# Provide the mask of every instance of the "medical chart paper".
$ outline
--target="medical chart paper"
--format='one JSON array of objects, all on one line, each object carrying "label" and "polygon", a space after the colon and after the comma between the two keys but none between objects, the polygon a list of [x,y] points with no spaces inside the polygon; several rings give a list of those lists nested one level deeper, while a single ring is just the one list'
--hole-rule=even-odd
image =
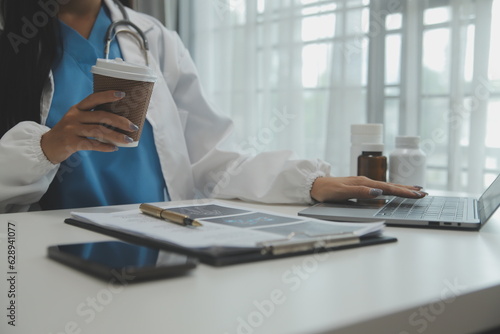
[{"label": "medical chart paper", "polygon": [[241,208],[213,202],[209,203],[178,206],[160,206],[166,209],[184,214],[201,222],[204,226],[198,227],[191,227],[183,226],[143,214],[140,210],[122,211],[114,213],[95,213],[71,212],[72,218],[82,222],[113,230],[175,244],[188,248],[226,247],[237,248],[258,248],[257,244],[264,242],[294,240],[292,241],[320,238],[324,236],[355,236],[359,237],[370,234],[379,233],[383,230],[384,222],[356,223],[331,222],[296,216],[290,216],[260,211],[252,211],[245,208]]}]

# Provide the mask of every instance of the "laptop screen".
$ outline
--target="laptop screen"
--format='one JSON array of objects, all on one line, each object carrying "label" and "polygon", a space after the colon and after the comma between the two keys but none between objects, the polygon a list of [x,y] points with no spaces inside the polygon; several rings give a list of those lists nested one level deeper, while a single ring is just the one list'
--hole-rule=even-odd
[{"label": "laptop screen", "polygon": [[482,224],[484,224],[496,210],[500,204],[500,174],[488,188],[479,199],[478,204],[479,217]]}]

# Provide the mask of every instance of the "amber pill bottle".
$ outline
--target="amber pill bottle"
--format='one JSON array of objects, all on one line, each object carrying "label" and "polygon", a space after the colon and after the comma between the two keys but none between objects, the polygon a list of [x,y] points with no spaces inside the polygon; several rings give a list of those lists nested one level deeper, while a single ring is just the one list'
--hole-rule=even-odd
[{"label": "amber pill bottle", "polygon": [[364,176],[374,180],[387,182],[387,158],[383,155],[384,145],[382,144],[362,144],[362,154],[358,158],[358,176]]}]

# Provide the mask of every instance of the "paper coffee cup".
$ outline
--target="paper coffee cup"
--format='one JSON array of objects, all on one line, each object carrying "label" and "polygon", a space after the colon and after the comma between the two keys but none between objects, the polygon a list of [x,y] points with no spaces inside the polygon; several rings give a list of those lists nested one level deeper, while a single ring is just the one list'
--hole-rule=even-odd
[{"label": "paper coffee cup", "polygon": [[119,58],[112,60],[98,59],[95,66],[93,66],[91,70],[94,80],[94,93],[110,90],[114,90],[121,91],[126,93],[126,97],[118,101],[101,105],[95,108],[97,110],[103,110],[117,114],[126,118],[139,127],[139,130],[135,132],[128,132],[116,129],[112,129],[121,132],[135,140],[131,144],[113,143],[117,146],[124,147],[137,147],[141,136],[154,85],[157,79],[157,77],[150,67],[132,64],[126,62]]}]

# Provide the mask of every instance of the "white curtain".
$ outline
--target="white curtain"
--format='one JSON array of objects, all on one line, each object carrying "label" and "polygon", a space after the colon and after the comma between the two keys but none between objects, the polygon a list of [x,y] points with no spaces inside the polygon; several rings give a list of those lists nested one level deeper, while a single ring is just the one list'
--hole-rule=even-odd
[{"label": "white curtain", "polygon": [[191,50],[208,96],[220,111],[231,116],[237,125],[235,148],[254,152],[289,148],[303,158],[321,158],[333,164],[333,175],[349,175],[350,124],[370,122],[384,123],[387,155],[393,147],[395,135],[420,135],[428,157],[427,188],[466,190],[476,193],[482,191],[500,171],[500,137],[496,128],[500,121],[500,72],[498,43],[493,43],[500,19],[500,0],[204,0],[182,1],[180,10],[181,35]]},{"label": "white curtain", "polygon": [[[193,45],[193,53],[209,96],[222,111],[227,113],[235,120],[237,127],[237,147],[258,151],[288,148],[305,158],[323,158],[331,162],[336,175],[346,174],[349,167],[348,149],[350,144],[348,124],[366,122],[365,104],[366,87],[366,69],[362,65],[366,52],[366,43],[347,57],[347,43],[358,43],[357,36],[347,37],[334,32],[344,30],[347,12],[327,14],[318,18],[305,19],[300,15],[305,6],[299,1],[209,1],[195,0],[192,9],[195,26]],[[361,26],[361,11],[355,11],[353,19]],[[336,42],[324,41],[338,36]]]}]

